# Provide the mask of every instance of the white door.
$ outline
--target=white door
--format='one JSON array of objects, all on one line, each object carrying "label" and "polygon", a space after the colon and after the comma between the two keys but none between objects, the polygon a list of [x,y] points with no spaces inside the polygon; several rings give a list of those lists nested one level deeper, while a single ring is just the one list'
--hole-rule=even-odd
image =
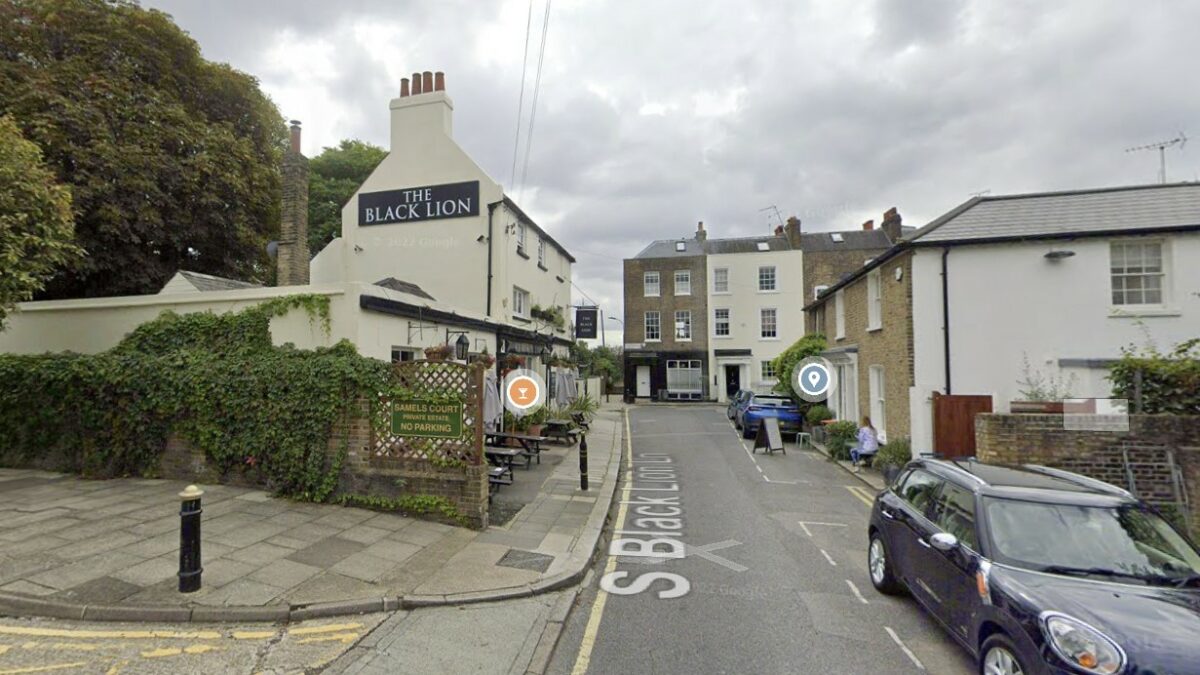
[{"label": "white door", "polygon": [[650,366],[636,366],[636,397],[648,397],[651,395],[650,374]]}]

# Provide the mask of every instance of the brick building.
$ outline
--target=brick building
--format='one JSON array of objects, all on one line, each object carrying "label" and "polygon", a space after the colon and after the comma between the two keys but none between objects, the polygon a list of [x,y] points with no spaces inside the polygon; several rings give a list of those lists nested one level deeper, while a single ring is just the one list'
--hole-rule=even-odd
[{"label": "brick building", "polygon": [[683,400],[703,400],[709,397],[707,364],[708,356],[707,286],[705,248],[706,235],[701,222],[694,239],[656,240],[633,258],[624,260],[624,286],[625,380],[628,391],[639,398]]}]

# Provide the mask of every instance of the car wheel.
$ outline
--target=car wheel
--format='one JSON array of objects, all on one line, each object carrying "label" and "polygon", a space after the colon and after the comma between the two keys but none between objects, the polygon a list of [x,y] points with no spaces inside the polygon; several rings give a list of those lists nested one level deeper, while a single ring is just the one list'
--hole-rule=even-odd
[{"label": "car wheel", "polygon": [[868,551],[868,569],[872,583],[876,590],[884,594],[891,595],[899,594],[901,590],[900,584],[895,577],[889,553],[883,538],[879,532],[873,532],[871,536]]},{"label": "car wheel", "polygon": [[742,432],[742,437],[746,439],[754,438],[754,433],[748,425],[743,427]]},{"label": "car wheel", "polygon": [[1017,654],[1017,650],[1013,644],[1006,635],[997,633],[991,636],[984,643],[980,653],[979,669],[982,675],[1026,675],[1031,672],[1025,668]]}]

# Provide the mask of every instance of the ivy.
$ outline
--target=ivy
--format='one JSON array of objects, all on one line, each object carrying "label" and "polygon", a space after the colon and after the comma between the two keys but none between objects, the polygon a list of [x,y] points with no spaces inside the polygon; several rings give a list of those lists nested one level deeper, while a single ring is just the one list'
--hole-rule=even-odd
[{"label": "ivy", "polygon": [[340,497],[338,501],[347,506],[354,506],[382,511],[421,515],[437,513],[447,520],[464,525],[468,524],[468,518],[458,510],[452,502],[445,497],[423,494],[412,494],[391,498],[367,495],[347,494]]},{"label": "ivy", "polygon": [[300,308],[329,331],[329,298],[324,296],[294,294],[228,314],[167,312],[134,330],[112,350],[99,354],[0,355],[0,460],[0,464],[26,464],[38,460],[95,477],[154,475],[169,434],[176,433],[203,453],[221,473],[250,470],[261,475],[275,492],[303,500],[324,501],[333,493],[346,451],[344,446],[331,461],[326,450],[332,427],[363,396],[389,389],[390,365],[358,354],[353,345],[343,340],[332,347],[309,350],[272,346],[269,319]]}]

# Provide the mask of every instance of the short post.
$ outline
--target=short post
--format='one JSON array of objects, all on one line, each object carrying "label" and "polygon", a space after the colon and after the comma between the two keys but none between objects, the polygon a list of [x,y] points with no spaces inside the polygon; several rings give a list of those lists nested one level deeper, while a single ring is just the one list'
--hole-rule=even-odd
[{"label": "short post", "polygon": [[204,493],[195,485],[190,485],[178,495],[182,502],[180,511],[181,521],[180,540],[179,591],[183,593],[195,592],[201,588],[201,577],[203,569],[201,563],[201,497]]},{"label": "short post", "polygon": [[587,455],[588,449],[586,437],[586,433],[582,433],[581,437],[579,457],[580,479],[580,485],[582,491],[588,491],[588,462]]}]

